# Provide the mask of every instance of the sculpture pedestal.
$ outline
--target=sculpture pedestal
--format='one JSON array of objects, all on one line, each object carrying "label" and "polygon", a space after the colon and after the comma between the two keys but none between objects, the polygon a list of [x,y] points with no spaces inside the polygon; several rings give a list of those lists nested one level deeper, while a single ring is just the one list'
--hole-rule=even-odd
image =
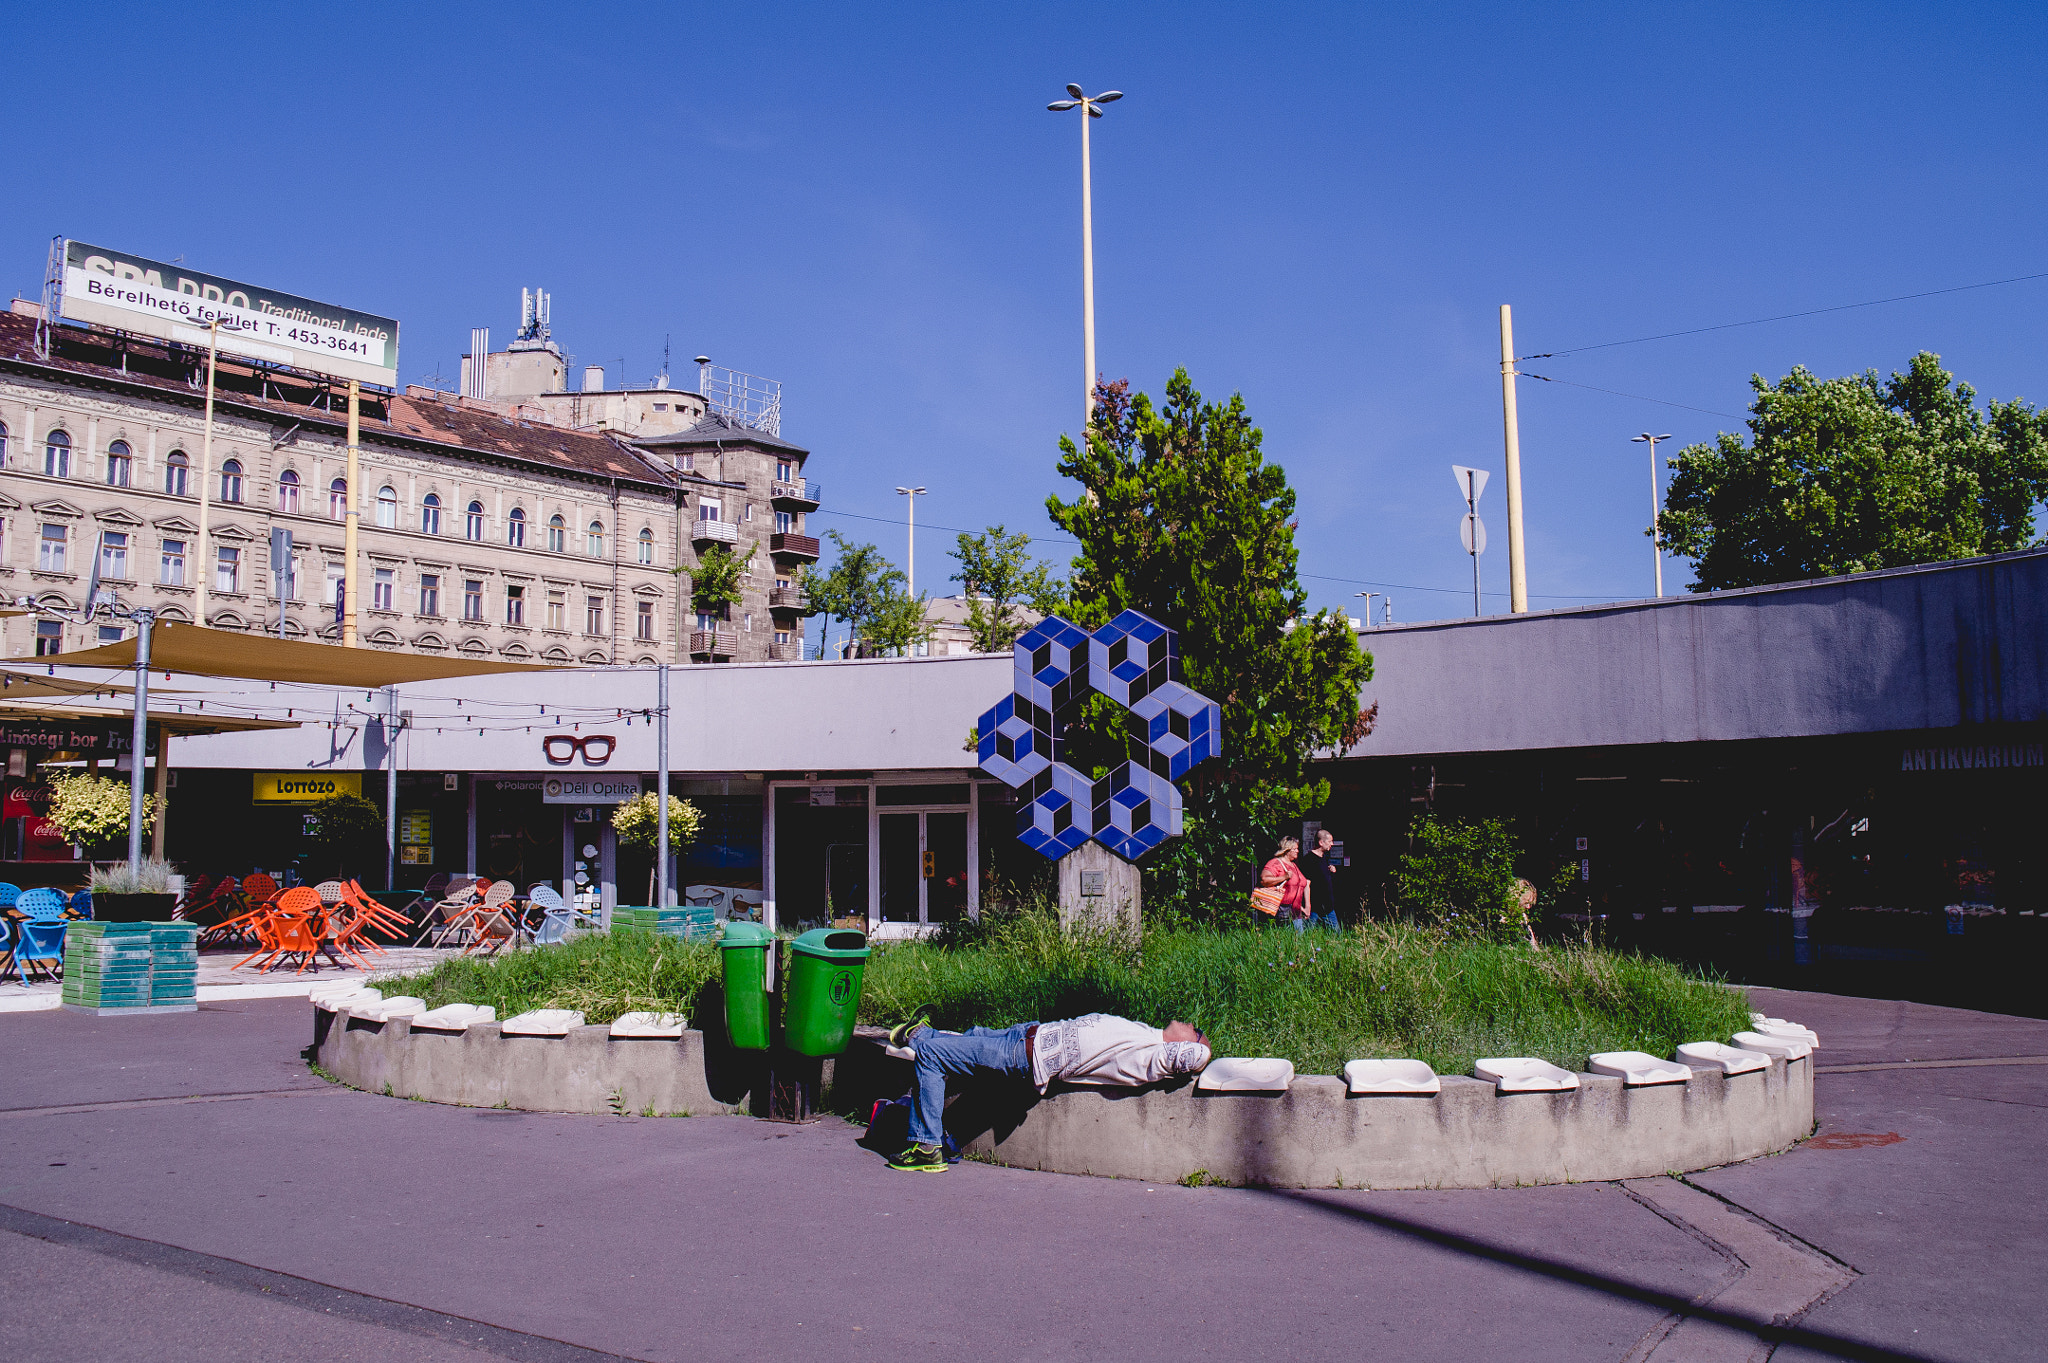
[{"label": "sculpture pedestal", "polygon": [[1118,925],[1135,937],[1140,928],[1141,884],[1139,868],[1092,840],[1060,859],[1058,866],[1059,910],[1062,927],[1085,921],[1101,926]]}]

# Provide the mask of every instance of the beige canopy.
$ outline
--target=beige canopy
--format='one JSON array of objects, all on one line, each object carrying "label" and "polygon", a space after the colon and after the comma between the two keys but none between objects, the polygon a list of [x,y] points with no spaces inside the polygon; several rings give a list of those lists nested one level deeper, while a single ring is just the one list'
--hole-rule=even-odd
[{"label": "beige canopy", "polygon": [[[213,677],[372,688],[401,683],[512,672],[554,670],[540,666],[491,660],[426,656],[279,639],[177,623],[161,623],[152,631],[151,673],[187,673]],[[133,669],[137,642],[132,637],[121,642],[45,658],[7,660],[7,667],[44,666]]]}]

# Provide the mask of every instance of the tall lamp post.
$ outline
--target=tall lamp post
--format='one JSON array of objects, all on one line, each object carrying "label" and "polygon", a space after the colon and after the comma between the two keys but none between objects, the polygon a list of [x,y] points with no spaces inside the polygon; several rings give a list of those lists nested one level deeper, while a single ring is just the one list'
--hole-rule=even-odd
[{"label": "tall lamp post", "polygon": [[212,551],[209,538],[212,470],[211,450],[213,435],[218,333],[224,317],[217,312],[208,325],[209,344],[199,497],[199,513],[195,623],[202,627],[206,626],[210,575],[213,569]]},{"label": "tall lamp post", "polygon": [[1652,496],[1652,514],[1651,535],[1653,542],[1653,559],[1655,567],[1655,594],[1660,600],[1663,596],[1661,560],[1661,493],[1656,454],[1656,446],[1659,442],[1673,438],[1670,433],[1655,435],[1646,432],[1631,438],[1631,443],[1646,443],[1649,447]]},{"label": "tall lamp post", "polygon": [[1081,128],[1082,136],[1084,280],[1084,347],[1085,371],[1084,442],[1086,426],[1092,422],[1097,374],[1095,354],[1092,242],[1092,194],[1090,160],[1089,120],[1102,117],[1102,106],[1122,98],[1122,91],[1110,91],[1094,96],[1086,96],[1079,85],[1070,83],[1066,88],[1071,98],[1047,105],[1049,111],[1062,112],[1078,108],[1084,111]]},{"label": "tall lamp post", "polygon": [[928,494],[924,486],[910,487],[898,486],[895,492],[908,498],[909,518],[907,594],[915,598],[914,509],[916,496]]}]

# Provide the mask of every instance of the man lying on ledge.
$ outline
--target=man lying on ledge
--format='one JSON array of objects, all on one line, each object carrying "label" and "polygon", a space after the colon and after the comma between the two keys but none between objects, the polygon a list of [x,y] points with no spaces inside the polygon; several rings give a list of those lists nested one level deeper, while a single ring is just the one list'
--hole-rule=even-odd
[{"label": "man lying on ledge", "polygon": [[1143,1086],[1173,1076],[1199,1073],[1212,1059],[1207,1037],[1191,1024],[1175,1020],[1162,1030],[1114,1015],[1092,1014],[1062,1021],[1022,1023],[1000,1030],[976,1026],[963,1033],[944,1031],[918,1020],[891,1029],[890,1044],[915,1052],[915,1084],[909,1146],[888,1165],[897,1170],[939,1172],[945,1169],[943,1121],[948,1076],[1028,1079],[1041,1095],[1054,1081],[1082,1085]]}]

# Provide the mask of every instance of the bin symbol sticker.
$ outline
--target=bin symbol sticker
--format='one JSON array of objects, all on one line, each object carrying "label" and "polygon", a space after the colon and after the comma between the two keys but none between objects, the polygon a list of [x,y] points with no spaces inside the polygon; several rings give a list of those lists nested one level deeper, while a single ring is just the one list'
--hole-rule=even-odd
[{"label": "bin symbol sticker", "polygon": [[834,973],[830,988],[830,1000],[835,1006],[845,1004],[852,994],[852,974],[850,970],[842,969]]}]

